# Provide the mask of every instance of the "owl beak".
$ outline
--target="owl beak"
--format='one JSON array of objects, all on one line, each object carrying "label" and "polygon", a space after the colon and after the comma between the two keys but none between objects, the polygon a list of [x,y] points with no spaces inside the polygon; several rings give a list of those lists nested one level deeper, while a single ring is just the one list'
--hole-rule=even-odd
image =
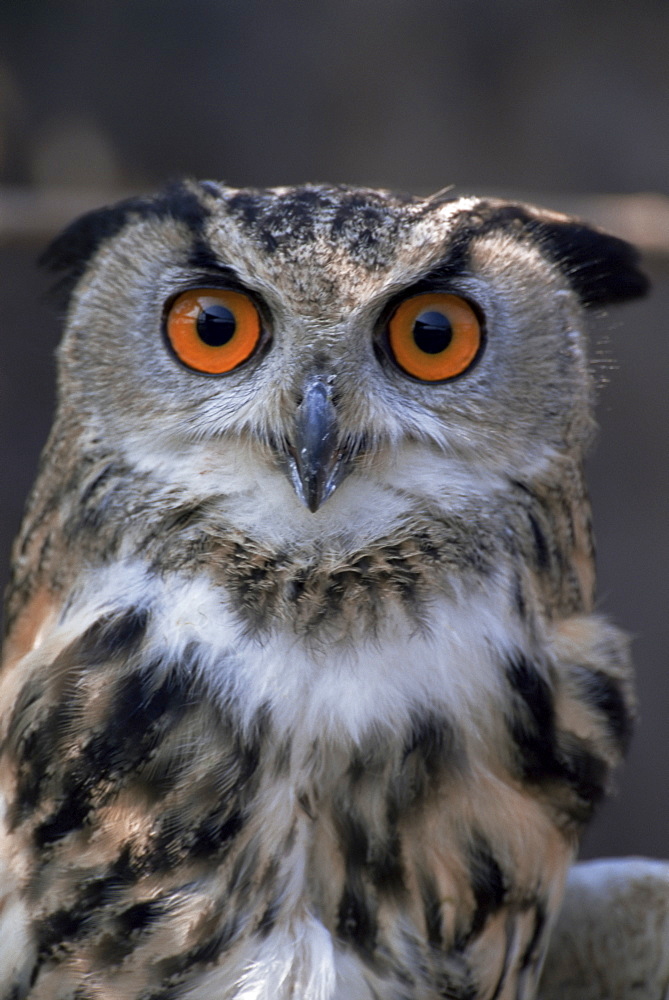
[{"label": "owl beak", "polygon": [[349,466],[339,442],[337,413],[331,398],[331,387],[318,376],[308,383],[302,401],[296,411],[294,424],[293,445],[288,454],[288,474],[297,495],[312,513],[316,512],[332,493],[346,474]]}]

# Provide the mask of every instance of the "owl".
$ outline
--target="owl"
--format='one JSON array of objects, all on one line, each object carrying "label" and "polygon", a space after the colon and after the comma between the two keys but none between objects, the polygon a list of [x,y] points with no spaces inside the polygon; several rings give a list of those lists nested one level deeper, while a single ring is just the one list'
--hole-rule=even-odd
[{"label": "owl", "polygon": [[0,693],[2,832],[0,972],[4,1000],[530,1000],[579,837],[626,746],[634,711],[626,638],[595,611],[592,528],[581,464],[593,436],[592,389],[585,344],[587,309],[642,295],[647,286],[630,245],[569,218],[530,206],[474,197],[415,197],[348,187],[245,189],[190,181],[86,215],[57,239],[45,255],[68,305],[59,359],[59,405],[13,555]]}]

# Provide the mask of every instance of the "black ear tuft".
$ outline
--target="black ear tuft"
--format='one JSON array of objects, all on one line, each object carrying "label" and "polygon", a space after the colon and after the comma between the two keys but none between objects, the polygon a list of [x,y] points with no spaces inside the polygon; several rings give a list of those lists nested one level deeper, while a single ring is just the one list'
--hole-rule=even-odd
[{"label": "black ear tuft", "polygon": [[61,233],[50,244],[39,258],[39,265],[61,276],[53,288],[53,294],[59,302],[65,304],[74,288],[86,269],[89,260],[103,242],[112,237],[122,228],[131,212],[136,211],[141,215],[146,203],[144,199],[137,198],[91,211],[75,220]]},{"label": "black ear tuft", "polygon": [[62,274],[52,291],[57,299],[65,304],[86,269],[90,259],[103,243],[117,234],[132,217],[139,219],[151,217],[160,218],[171,217],[182,222],[199,235],[205,218],[209,214],[193,187],[186,182],[176,182],[154,197],[135,197],[89,212],[73,222],[49,245],[38,261],[40,265],[55,273]]},{"label": "black ear tuft", "polygon": [[595,307],[643,296],[649,290],[649,281],[639,266],[639,254],[635,247],[621,239],[574,218],[530,205],[485,198],[475,209],[475,222],[467,221],[467,213],[463,213],[463,234],[465,240],[493,231],[504,231],[521,240],[528,239],[539,244],[546,256],[560,268],[585,306]]},{"label": "black ear tuft", "polygon": [[601,231],[574,219],[562,218],[547,213],[536,218],[536,232],[545,251],[561,267],[572,286],[586,306],[595,307],[636,298],[645,295],[649,288],[649,280],[639,267],[640,259],[636,248],[624,240]]}]

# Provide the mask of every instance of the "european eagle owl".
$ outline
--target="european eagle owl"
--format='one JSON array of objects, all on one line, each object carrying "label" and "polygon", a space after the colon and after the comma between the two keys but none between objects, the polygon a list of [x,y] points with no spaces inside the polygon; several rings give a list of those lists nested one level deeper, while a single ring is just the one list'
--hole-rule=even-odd
[{"label": "european eagle owl", "polygon": [[473,197],[424,199],[365,189],[320,186],[241,190],[191,181],[84,216],[55,241],[45,256],[69,302],[59,361],[59,406],[14,552],[0,693],[2,822],[1,996],[15,1000],[527,1000],[532,996],[579,835],[626,746],[634,704],[625,638],[595,611],[592,535],[582,462],[593,433],[592,389],[585,344],[586,309],[642,295],[647,285],[630,245],[575,220],[526,205]]}]

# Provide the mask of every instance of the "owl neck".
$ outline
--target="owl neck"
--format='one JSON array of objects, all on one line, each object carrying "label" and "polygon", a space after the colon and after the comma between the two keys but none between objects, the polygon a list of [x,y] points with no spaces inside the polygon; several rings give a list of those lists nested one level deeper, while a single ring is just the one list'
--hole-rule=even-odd
[{"label": "owl neck", "polygon": [[594,585],[592,544],[580,469],[564,463],[551,484],[544,475],[541,486],[509,479],[486,495],[473,491],[442,509],[431,500],[413,497],[386,531],[380,515],[378,533],[358,540],[351,531],[317,534],[285,543],[240,529],[219,496],[197,496],[130,467],[119,455],[103,452],[87,441],[85,454],[71,447],[71,430],[60,433],[56,423],[15,549],[14,572],[8,593],[6,622],[9,632],[28,602],[47,593],[57,607],[66,603],[81,584],[82,573],[116,563],[140,563],[157,573],[205,577],[224,592],[246,630],[261,633],[282,627],[317,642],[374,633],[389,604],[419,628],[425,624],[427,607],[435,594],[487,587],[493,579],[511,592],[517,609],[533,630],[537,617],[591,609]]}]

